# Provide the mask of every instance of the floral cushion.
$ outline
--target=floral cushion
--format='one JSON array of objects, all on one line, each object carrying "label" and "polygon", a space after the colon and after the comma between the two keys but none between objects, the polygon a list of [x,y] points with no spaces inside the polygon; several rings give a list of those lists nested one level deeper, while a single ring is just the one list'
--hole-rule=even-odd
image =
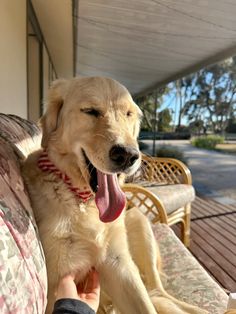
[{"label": "floral cushion", "polygon": [[[28,132],[30,128],[25,128],[25,133],[22,129],[26,126],[17,125],[16,121],[6,116],[4,123],[1,114],[0,121],[0,271],[0,314],[19,314],[17,313],[42,314],[45,312],[47,288],[47,281],[45,261],[30,203],[20,172],[20,165],[17,156],[22,155],[27,156],[27,147],[26,143],[31,141],[32,135]],[[32,141],[31,145],[28,149],[28,153],[33,145]],[[17,143],[19,138],[22,144]]]},{"label": "floral cushion", "polygon": [[227,294],[218,285],[207,273],[192,255],[184,246],[171,229],[167,225],[159,224],[153,227],[154,234],[158,241],[160,248],[162,258],[163,274],[163,280],[165,288],[170,294],[178,298],[191,304],[196,305],[208,311],[212,314],[222,314],[226,311],[228,298]]}]

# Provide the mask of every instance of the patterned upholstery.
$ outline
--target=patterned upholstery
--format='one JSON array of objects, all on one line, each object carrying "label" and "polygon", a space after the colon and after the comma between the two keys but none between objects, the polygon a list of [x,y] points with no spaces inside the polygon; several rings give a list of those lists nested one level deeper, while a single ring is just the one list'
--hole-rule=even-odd
[{"label": "patterned upholstery", "polygon": [[[0,275],[1,279],[0,292],[0,314],[7,314],[30,313],[28,314],[44,313],[46,302],[47,280],[45,262],[41,245],[38,236],[37,230],[28,196],[23,183],[20,172],[20,165],[18,157],[26,156],[35,144],[31,137],[38,136],[38,129],[34,126],[19,118],[0,115],[0,219]],[[17,145],[10,144],[11,141]]]},{"label": "patterned upholstery", "polygon": [[41,133],[39,128],[34,123],[14,115],[8,115],[0,113],[0,135],[4,140],[10,144],[12,148],[16,153],[18,157],[23,158],[33,151],[37,147],[41,147]]},{"label": "patterned upholstery", "polygon": [[155,236],[158,240],[159,244],[163,263],[162,262],[163,270],[163,278],[164,286],[168,292],[179,299],[189,303],[194,304],[206,310],[211,314],[223,314],[227,306],[228,297],[226,294],[206,272],[191,254],[183,245],[168,226],[164,224],[157,224],[153,229]]}]

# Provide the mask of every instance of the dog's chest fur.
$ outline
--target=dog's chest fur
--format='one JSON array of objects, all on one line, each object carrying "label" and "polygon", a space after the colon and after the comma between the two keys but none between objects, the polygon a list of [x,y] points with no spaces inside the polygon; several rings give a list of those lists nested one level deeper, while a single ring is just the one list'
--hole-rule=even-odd
[{"label": "dog's chest fur", "polygon": [[[31,198],[32,205],[47,260],[51,261],[55,260],[54,255],[59,259],[57,267],[62,275],[65,270],[74,271],[79,268],[86,272],[91,267],[100,263],[106,258],[109,245],[109,239],[112,233],[112,228],[118,226],[123,228],[124,222],[122,216],[113,223],[105,224],[100,221],[98,210],[93,199],[85,203],[78,199],[68,188],[61,179],[50,173],[44,173],[37,167],[38,151],[30,156],[23,166],[23,173]],[[48,268],[54,267],[47,264]]]}]

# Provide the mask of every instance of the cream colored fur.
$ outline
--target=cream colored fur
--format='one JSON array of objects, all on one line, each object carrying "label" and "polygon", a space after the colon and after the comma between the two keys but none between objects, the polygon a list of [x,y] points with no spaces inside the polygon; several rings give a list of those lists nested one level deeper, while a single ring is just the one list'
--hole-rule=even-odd
[{"label": "cream colored fur", "polygon": [[[116,221],[109,223],[103,223],[99,220],[98,211],[93,198],[84,205],[70,192],[65,184],[54,175],[41,171],[37,166],[37,161],[42,151],[37,151],[28,157],[23,168],[23,173],[29,190],[36,219],[46,258],[48,277],[48,304],[46,313],[51,313],[54,300],[54,294],[59,278],[68,272],[78,272],[77,282],[81,281],[93,266],[99,271],[102,290],[101,303],[98,313],[147,314],[182,314],[187,313],[194,314],[207,313],[202,310],[177,300],[167,294],[162,285],[158,270],[157,263],[160,259],[156,243],[150,226],[146,218],[136,208],[124,213]],[[50,158],[59,169],[70,177],[74,186],[79,187],[89,187],[89,173],[81,149],[85,151],[89,159],[96,168],[105,173],[112,173],[112,164],[109,158],[109,152],[112,146],[116,144],[138,147],[137,140],[139,129],[139,120],[141,113],[126,89],[116,81],[110,79],[96,77],[88,78],[56,81],[50,90],[48,100],[48,108],[42,119],[43,136],[42,146],[47,149]],[[92,108],[100,111],[99,117],[92,116],[84,111]],[[130,173],[136,171],[140,164],[140,157],[131,168]]]}]

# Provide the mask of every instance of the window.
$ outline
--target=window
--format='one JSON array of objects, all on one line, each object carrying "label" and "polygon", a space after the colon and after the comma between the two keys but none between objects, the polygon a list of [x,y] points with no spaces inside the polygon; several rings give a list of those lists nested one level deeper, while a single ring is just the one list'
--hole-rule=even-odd
[{"label": "window", "polygon": [[44,101],[46,98],[48,88],[51,82],[57,78],[57,75],[55,69],[42,33],[34,10],[32,4],[30,0],[28,0],[27,5],[28,14],[27,29],[27,58],[28,96],[28,118],[33,121],[37,121],[44,111]]}]

